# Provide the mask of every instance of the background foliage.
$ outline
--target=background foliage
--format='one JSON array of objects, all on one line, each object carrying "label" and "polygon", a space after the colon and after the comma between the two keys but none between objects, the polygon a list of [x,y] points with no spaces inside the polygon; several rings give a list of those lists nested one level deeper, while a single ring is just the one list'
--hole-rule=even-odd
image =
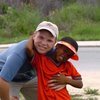
[{"label": "background foliage", "polygon": [[51,21],[56,24],[58,25],[60,32],[59,39],[62,37],[66,36],[70,36],[76,39],[77,40],[84,40],[82,41],[89,40],[100,40],[100,1],[96,0],[55,0],[55,2],[52,1],[54,0],[41,0],[38,2],[39,0],[25,0],[22,2],[17,2],[22,0],[16,0],[16,2],[13,1],[11,4],[10,0],[5,0],[6,2],[6,3],[1,0],[0,7],[0,43],[5,43],[16,42],[27,38],[31,32],[35,31],[36,26],[42,21],[45,20]]}]

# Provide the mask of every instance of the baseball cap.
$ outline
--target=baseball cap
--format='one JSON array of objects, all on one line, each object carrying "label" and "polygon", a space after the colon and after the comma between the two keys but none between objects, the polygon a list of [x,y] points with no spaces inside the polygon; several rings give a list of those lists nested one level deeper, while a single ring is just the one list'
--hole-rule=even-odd
[{"label": "baseball cap", "polygon": [[39,31],[43,29],[47,30],[56,38],[58,38],[58,35],[59,33],[57,25],[51,22],[45,21],[44,21],[40,23],[37,27],[35,31]]},{"label": "baseball cap", "polygon": [[59,41],[55,44],[58,45],[56,44],[61,44],[65,46],[71,50],[73,53],[74,51],[74,55],[70,58],[74,60],[79,60],[79,58],[75,49],[72,45],[67,42],[61,41]]}]

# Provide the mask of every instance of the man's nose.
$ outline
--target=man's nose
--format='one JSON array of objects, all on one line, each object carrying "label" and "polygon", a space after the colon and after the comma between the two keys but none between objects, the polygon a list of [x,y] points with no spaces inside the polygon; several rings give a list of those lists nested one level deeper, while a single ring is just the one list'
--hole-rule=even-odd
[{"label": "man's nose", "polygon": [[44,40],[40,42],[44,45],[48,44],[47,43],[47,42],[48,41]]}]

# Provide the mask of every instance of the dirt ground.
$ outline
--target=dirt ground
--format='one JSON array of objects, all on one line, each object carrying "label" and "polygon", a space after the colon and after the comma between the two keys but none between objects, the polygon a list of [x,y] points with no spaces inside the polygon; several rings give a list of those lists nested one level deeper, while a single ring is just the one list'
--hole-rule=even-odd
[{"label": "dirt ground", "polygon": [[100,93],[100,71],[93,71],[91,72],[87,71],[89,72],[83,71],[85,72],[81,72],[82,77],[83,81],[83,88],[82,89],[78,89],[70,86],[67,86],[68,90],[71,95],[74,95],[84,98],[84,100],[89,100],[85,98],[93,97],[94,99],[92,100],[100,100],[100,95],[95,96],[97,95],[93,96],[95,95],[91,96],[92,95],[86,95],[84,94],[84,90],[85,88],[98,89],[99,91],[98,92]]}]

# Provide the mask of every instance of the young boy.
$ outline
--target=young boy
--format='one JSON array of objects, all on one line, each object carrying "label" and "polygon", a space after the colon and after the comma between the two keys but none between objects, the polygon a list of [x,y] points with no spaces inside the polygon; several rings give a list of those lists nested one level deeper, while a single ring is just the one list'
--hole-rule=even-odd
[{"label": "young boy", "polygon": [[[76,52],[77,52],[78,48],[78,45],[76,41],[69,37],[64,37],[66,38],[62,38],[59,42],[57,42],[55,47],[53,51],[47,54],[40,54],[37,50],[37,48],[34,48],[32,52],[31,50],[33,49],[27,48],[28,55],[30,52],[30,54],[34,53],[34,57],[32,61],[33,66],[35,66],[37,71],[38,79],[38,100],[71,100],[71,98],[65,86],[62,90],[56,91],[52,89],[52,85],[50,85],[48,84],[53,82],[59,84],[68,84],[77,88],[82,88],[83,85],[81,76],[75,68],[72,63],[67,60],[70,58],[76,60],[78,60],[78,56]],[[53,81],[48,81],[52,78],[53,76]]]}]

